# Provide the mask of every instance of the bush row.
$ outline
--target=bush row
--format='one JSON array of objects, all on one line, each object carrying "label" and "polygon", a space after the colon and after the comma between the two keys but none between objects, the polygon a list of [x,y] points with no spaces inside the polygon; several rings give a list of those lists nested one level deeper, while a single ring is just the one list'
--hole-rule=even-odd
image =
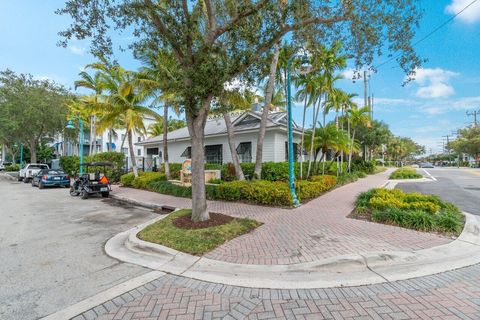
[{"label": "bush row", "polygon": [[20,170],[20,166],[21,165],[17,164],[12,165],[14,164],[10,165],[9,165],[5,167],[5,171],[10,172],[15,172]]},{"label": "bush row", "polygon": [[417,179],[422,178],[422,175],[416,172],[417,171],[411,168],[401,168],[396,170],[390,175],[389,179]]},{"label": "bush row", "polygon": [[[288,181],[289,177],[289,167],[288,162],[264,162],[262,165],[261,180],[274,181]],[[234,167],[232,163],[227,163],[222,165],[216,164],[205,164],[205,170],[221,170],[221,175],[223,181],[231,181],[236,180],[235,171]],[[352,172],[374,173],[375,169],[375,161],[363,161],[352,163]],[[247,179],[250,179],[254,178],[255,163],[241,163],[242,170]],[[169,166],[171,178],[178,180],[182,164],[178,163],[170,163]],[[325,161],[325,168],[327,169],[324,174],[336,175],[337,171],[337,162]],[[300,163],[297,161],[294,165],[294,171],[296,179],[300,179]],[[304,178],[307,174],[308,168],[308,162],[304,162],[302,166],[303,176]],[[347,172],[347,164],[343,162],[343,172]],[[164,166],[162,166],[159,171],[164,173]],[[318,171],[322,171],[322,165],[320,165]]]},{"label": "bush row", "polygon": [[460,233],[463,219],[459,209],[452,204],[441,200],[438,196],[432,195],[426,195],[414,192],[410,193],[406,193],[401,190],[395,189],[391,190],[383,189],[372,189],[366,192],[361,193],[357,199],[356,206],[356,212],[362,214],[367,213],[371,213],[371,220],[375,221],[423,231],[435,231]]},{"label": "bush row", "polygon": [[[244,201],[256,204],[279,206],[292,206],[292,200],[288,183],[280,181],[254,180],[250,181],[247,180],[243,181],[238,181],[222,182],[217,185],[206,185],[207,198],[211,200],[240,201]],[[180,197],[191,197],[191,187],[187,187],[175,184],[167,181],[163,173],[149,172],[147,173],[140,173],[136,179],[132,173],[125,174],[121,178],[122,185],[126,186],[153,191],[164,194]],[[336,185],[336,176],[314,176],[311,181],[304,180],[296,182],[297,195],[300,201],[308,201],[335,187]]]}]

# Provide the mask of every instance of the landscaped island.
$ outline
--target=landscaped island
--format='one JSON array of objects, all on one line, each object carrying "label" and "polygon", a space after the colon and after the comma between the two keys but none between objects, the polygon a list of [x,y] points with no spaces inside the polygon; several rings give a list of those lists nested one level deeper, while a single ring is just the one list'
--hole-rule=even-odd
[{"label": "landscaped island", "polygon": [[377,188],[362,193],[357,197],[355,212],[351,215],[355,218],[366,219],[371,221],[394,225],[406,228],[422,231],[431,231],[456,236],[460,234],[463,226],[464,218],[460,211],[457,207],[450,203],[443,201],[438,197],[434,195],[426,195],[414,192],[410,193],[406,193],[398,189],[391,189]]},{"label": "landscaped island", "polygon": [[421,174],[417,173],[415,169],[409,167],[405,167],[396,170],[390,175],[389,179],[419,179],[423,177]]},{"label": "landscaped island", "polygon": [[169,216],[150,225],[138,233],[138,238],[150,242],[166,246],[189,254],[200,255],[212,250],[225,242],[243,234],[248,233],[262,224],[254,220],[244,218],[240,219],[217,213],[210,213],[210,219],[202,222],[193,223],[191,219],[191,210],[184,209],[171,213]]}]

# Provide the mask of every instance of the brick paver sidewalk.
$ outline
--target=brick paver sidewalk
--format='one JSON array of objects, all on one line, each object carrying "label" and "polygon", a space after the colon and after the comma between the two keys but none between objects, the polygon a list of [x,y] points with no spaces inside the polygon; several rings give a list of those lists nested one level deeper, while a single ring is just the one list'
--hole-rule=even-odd
[{"label": "brick paver sidewalk", "polygon": [[99,319],[105,320],[116,319],[128,320],[133,319],[280,319],[338,319],[355,320],[380,319],[429,319],[433,320],[462,319],[480,319],[480,265],[473,266],[444,273],[420,278],[375,285],[342,288],[295,290],[276,290],[243,288],[205,282],[171,275],[167,275],[115,298],[74,318],[74,320]]},{"label": "brick paver sidewalk", "polygon": [[[361,192],[381,185],[387,181],[388,175],[384,173],[366,177],[358,181],[336,189],[295,209],[284,209],[258,206],[232,202],[208,201],[209,211],[219,212],[238,217],[249,217],[265,223],[252,232],[228,242],[205,255],[208,258],[235,263],[250,264],[288,264],[313,261],[336,256],[370,251],[399,250],[414,250],[436,246],[447,243],[452,240],[441,236],[347,218],[353,207],[356,196]],[[191,207],[191,200],[134,189],[117,187],[113,190],[115,194],[141,201],[184,208]]]}]

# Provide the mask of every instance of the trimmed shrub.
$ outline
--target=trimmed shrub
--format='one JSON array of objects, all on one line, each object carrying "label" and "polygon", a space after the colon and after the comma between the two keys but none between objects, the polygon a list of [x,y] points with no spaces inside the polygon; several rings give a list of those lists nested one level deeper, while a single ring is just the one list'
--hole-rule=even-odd
[{"label": "trimmed shrub", "polygon": [[421,174],[417,173],[414,169],[408,168],[402,168],[396,170],[390,175],[389,179],[419,179],[423,177]]},{"label": "trimmed shrub", "polygon": [[371,174],[375,173],[376,166],[376,162],[375,160],[367,161],[359,158],[352,160],[352,172],[362,172],[367,174]]},{"label": "trimmed shrub", "polygon": [[297,196],[300,201],[304,201],[313,199],[330,190],[336,186],[336,176],[314,176],[311,181],[302,180],[296,182]]},{"label": "trimmed shrub", "polygon": [[359,195],[356,202],[356,211],[362,215],[370,212],[372,221],[380,222],[388,224],[392,224],[407,228],[423,231],[439,231],[459,234],[461,230],[463,218],[459,209],[452,204],[444,201],[433,195],[425,195],[418,193],[406,193],[397,189],[390,190],[384,189],[372,189]]},{"label": "trimmed shrub", "polygon": [[134,173],[129,173],[125,174],[120,177],[120,181],[123,186],[127,187],[131,187],[133,182],[135,178]]},{"label": "trimmed shrub", "polygon": [[133,180],[132,183],[132,187],[140,189],[149,189],[150,184],[159,181],[166,181],[166,177],[165,174],[157,172],[141,172],[138,177]]},{"label": "trimmed shrub", "polygon": [[20,165],[18,164],[11,164],[13,165],[9,165],[5,167],[5,171],[10,172],[15,172],[20,170]]},{"label": "trimmed shrub", "polygon": [[77,175],[79,171],[79,167],[80,163],[79,158],[78,156],[62,156],[64,157],[60,157],[60,165],[61,167],[68,175],[73,176]]},{"label": "trimmed shrub", "polygon": [[157,192],[163,194],[181,197],[191,198],[192,192],[191,187],[186,187],[177,185],[172,183],[168,181],[154,181],[150,183],[149,184],[149,190]]}]

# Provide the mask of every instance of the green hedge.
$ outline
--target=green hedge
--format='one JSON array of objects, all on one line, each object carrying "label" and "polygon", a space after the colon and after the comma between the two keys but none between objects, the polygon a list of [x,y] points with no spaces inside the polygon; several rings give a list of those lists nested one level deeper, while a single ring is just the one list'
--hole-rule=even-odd
[{"label": "green hedge", "polygon": [[375,173],[376,167],[376,161],[374,160],[368,161],[361,159],[354,159],[352,162],[352,172],[363,172],[367,174],[371,174]]},{"label": "green hedge", "polygon": [[423,231],[436,231],[459,234],[463,224],[463,218],[459,209],[452,204],[441,200],[438,196],[432,195],[426,195],[418,193],[406,193],[397,189],[389,190],[380,188],[370,190],[359,195],[356,202],[356,212],[360,214],[370,214],[371,220],[377,222],[396,225],[407,228]]},{"label": "green hedge", "polygon": [[[277,206],[292,206],[292,200],[288,183],[279,181],[254,180],[250,181],[247,180],[243,181],[237,181],[223,182],[217,185],[206,185],[206,192],[208,200],[241,201],[257,204]],[[136,188],[149,190],[164,194],[180,197],[191,197],[191,187],[177,185],[165,180],[165,175],[160,173],[140,173],[139,177],[134,178],[133,173],[129,173],[121,176],[121,181],[124,186],[130,186]],[[303,180],[296,183],[297,196],[302,201],[308,201],[335,187],[336,183],[336,177],[332,176],[320,176],[316,177],[312,177],[312,181]]]},{"label": "green hedge", "polygon": [[[289,166],[288,162],[264,162],[262,165],[261,180],[274,181],[288,181],[289,177]],[[221,170],[221,179],[224,181],[232,181],[236,180],[234,167],[232,163],[227,163],[222,165],[216,164],[205,164],[205,170]],[[353,172],[363,172],[363,177],[366,173],[370,174],[375,172],[375,161],[368,161],[351,167]],[[255,163],[240,163],[245,176],[248,180],[253,179],[254,175]],[[182,167],[182,163],[169,163],[171,178],[177,181],[179,178],[179,173]],[[336,175],[337,173],[337,161],[325,161],[325,174]],[[294,172],[296,179],[300,178],[300,162],[294,162]],[[306,177],[308,169],[308,162],[303,162],[303,177]],[[322,173],[323,163],[318,163],[318,173],[315,173],[312,166],[313,175]],[[343,162],[343,172],[347,172],[347,163]],[[164,172],[163,164],[159,171]]]},{"label": "green hedge", "polygon": [[419,179],[423,177],[421,174],[417,173],[415,169],[409,168],[402,168],[396,170],[390,175],[389,179]]},{"label": "green hedge", "polygon": [[20,170],[20,165],[18,164],[12,165],[14,164],[10,165],[9,165],[5,167],[5,171],[10,172],[15,172]]}]

